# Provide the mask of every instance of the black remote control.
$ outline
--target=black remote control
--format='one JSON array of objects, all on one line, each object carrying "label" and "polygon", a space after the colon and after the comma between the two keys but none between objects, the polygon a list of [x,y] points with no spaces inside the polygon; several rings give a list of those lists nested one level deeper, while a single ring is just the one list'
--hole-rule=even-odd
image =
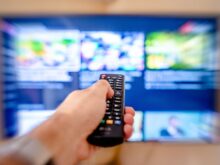
[{"label": "black remote control", "polygon": [[123,143],[124,139],[124,135],[123,131],[124,121],[123,122],[124,114],[124,76],[119,74],[101,74],[99,79],[104,79],[108,81],[114,91],[114,95],[112,99],[108,99],[106,102],[106,112],[104,117],[100,124],[92,134],[87,139],[89,143],[98,146],[105,147],[109,147],[117,145]]}]

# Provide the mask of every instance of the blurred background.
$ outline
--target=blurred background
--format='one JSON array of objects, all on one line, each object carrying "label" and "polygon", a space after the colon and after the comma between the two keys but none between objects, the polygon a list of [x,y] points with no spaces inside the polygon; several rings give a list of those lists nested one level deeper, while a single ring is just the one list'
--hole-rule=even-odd
[{"label": "blurred background", "polygon": [[0,136],[2,140],[23,135],[48,118],[69,92],[78,89],[84,89],[96,81],[101,73],[119,73],[125,75],[126,105],[133,106],[136,111],[133,136],[124,144],[113,148],[101,149],[90,159],[79,164],[94,165],[114,164],[123,165],[143,164],[154,165],[169,165],[173,164],[186,165],[196,164],[203,165],[216,165],[220,163],[218,156],[220,152],[220,125],[219,70],[220,59],[219,48],[220,0],[178,0],[174,1],[168,0],[52,0],[45,1],[41,0],[36,1],[30,0],[10,0],[6,1],[0,0]]}]

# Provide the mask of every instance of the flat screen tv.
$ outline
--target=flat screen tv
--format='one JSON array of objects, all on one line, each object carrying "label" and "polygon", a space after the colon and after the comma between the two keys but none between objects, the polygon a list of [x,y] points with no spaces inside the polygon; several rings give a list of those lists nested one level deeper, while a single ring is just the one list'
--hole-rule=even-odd
[{"label": "flat screen tv", "polygon": [[[216,87],[215,81],[217,68],[216,62],[217,56],[217,17],[151,16],[113,15],[76,15],[74,16],[42,16],[2,18],[3,31],[12,35],[3,35],[4,41],[8,47],[3,45],[6,54],[10,52],[15,61],[16,81],[17,88],[15,92],[17,97],[17,122],[9,124],[7,128],[12,128],[12,124],[17,129],[9,129],[9,135],[23,135],[46,119],[52,114],[68,93],[77,89],[83,89],[88,87],[97,80],[101,73],[119,73],[125,75],[126,105],[134,107],[136,111],[134,133],[129,141],[205,141],[211,139],[211,133],[207,126],[217,108],[215,106],[216,99],[215,95]],[[12,115],[11,111],[4,111],[8,121]]]}]

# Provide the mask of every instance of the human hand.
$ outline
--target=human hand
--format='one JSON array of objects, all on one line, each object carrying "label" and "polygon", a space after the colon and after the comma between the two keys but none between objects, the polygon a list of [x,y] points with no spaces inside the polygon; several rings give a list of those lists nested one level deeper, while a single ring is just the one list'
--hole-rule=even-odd
[{"label": "human hand", "polygon": [[[77,153],[78,160],[87,159],[97,148],[87,142],[87,138],[96,128],[99,124],[103,117],[105,113],[106,105],[106,99],[114,96],[114,92],[106,80],[100,80],[90,87],[86,89],[73,92],[67,97],[57,110],[57,113],[67,114],[72,120],[75,126],[72,128],[76,128],[76,124],[78,126],[77,133],[78,131],[79,144],[78,148]],[[124,129],[125,139],[127,139],[131,136],[132,132],[132,127],[134,119],[133,118],[135,113],[134,109],[130,107],[125,107],[124,123],[125,121]]]},{"label": "human hand", "polygon": [[[28,136],[32,138],[36,139],[41,142],[46,146],[53,156],[53,160],[55,164],[62,165],[70,165],[76,163],[81,160],[89,157],[97,148],[87,142],[87,138],[97,127],[104,116],[106,107],[106,99],[112,97],[114,93],[109,84],[106,80],[99,80],[99,81],[87,89],[75,91],[69,94],[65,100],[61,104],[57,109],[55,113],[46,121],[38,127],[31,132]],[[125,139],[127,139],[131,136],[132,132],[133,119],[134,115],[134,110],[130,107],[125,108],[124,123],[125,121],[124,129]]]}]

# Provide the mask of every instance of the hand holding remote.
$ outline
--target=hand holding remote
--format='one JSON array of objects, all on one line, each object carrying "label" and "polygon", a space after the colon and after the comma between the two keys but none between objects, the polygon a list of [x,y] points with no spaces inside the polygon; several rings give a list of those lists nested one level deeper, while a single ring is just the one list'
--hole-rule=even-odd
[{"label": "hand holding remote", "polygon": [[[78,140],[77,152],[78,153],[74,155],[77,156],[79,160],[87,158],[97,149],[95,146],[88,143],[87,138],[97,127],[102,119],[106,111],[106,99],[109,99],[113,97],[114,93],[109,83],[105,80],[99,80],[93,85],[87,89],[75,91],[71,93],[57,109],[57,114],[62,114],[67,116],[66,122],[70,122],[70,125],[61,131],[65,131],[64,135],[65,137],[74,141]],[[135,111],[130,107],[126,107],[125,109],[123,131],[125,140],[129,138],[132,133],[133,118]],[[71,150],[71,144],[65,144],[65,152],[69,147]],[[68,135],[69,132],[72,135]],[[62,150],[63,155],[64,150]],[[72,156],[73,154],[69,155]],[[74,151],[70,152],[71,153]]]},{"label": "hand holding remote", "polygon": [[[55,164],[75,164],[81,160],[87,158],[98,148],[88,143],[87,138],[97,127],[102,119],[106,111],[106,98],[111,99],[114,93],[109,83],[105,80],[100,80],[90,87],[84,90],[80,90],[70,93],[67,97],[57,109],[54,115],[51,116],[48,120],[38,127],[31,132],[28,136],[38,140],[47,147],[50,152],[52,153]],[[123,120],[123,131],[125,139],[131,137],[134,112],[133,108],[125,108],[125,112]]]}]

